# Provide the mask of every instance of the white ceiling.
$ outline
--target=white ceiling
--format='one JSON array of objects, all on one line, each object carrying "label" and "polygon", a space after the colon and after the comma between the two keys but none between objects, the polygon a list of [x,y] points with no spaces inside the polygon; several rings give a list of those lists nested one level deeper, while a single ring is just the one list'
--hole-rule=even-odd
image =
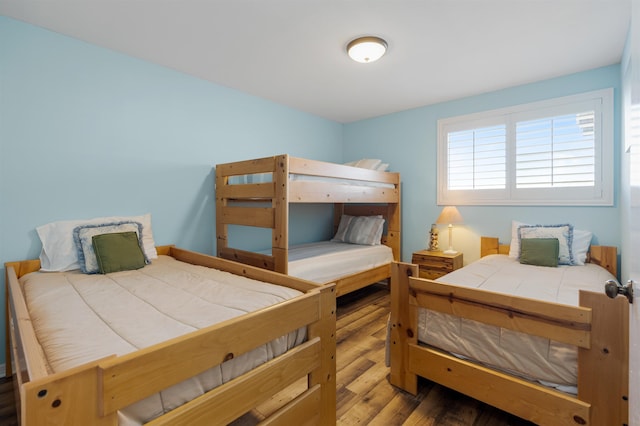
[{"label": "white ceiling", "polygon": [[[0,0],[0,14],[161,65],[260,97],[339,122],[349,122],[613,64],[620,62],[629,24],[632,0],[243,0]],[[363,35],[379,35],[389,43],[387,54],[378,63],[362,64],[351,61],[344,51],[350,39]]]}]

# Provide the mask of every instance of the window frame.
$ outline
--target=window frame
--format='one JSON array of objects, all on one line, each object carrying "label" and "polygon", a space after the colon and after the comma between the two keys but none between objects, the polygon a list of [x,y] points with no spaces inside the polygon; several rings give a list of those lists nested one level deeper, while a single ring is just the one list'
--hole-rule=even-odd
[{"label": "window frame", "polygon": [[[562,97],[438,120],[437,133],[437,205],[498,205],[575,206],[612,206],[614,202],[614,100],[613,87],[569,96]],[[555,117],[562,114],[583,112],[578,108],[586,106],[593,107],[595,131],[594,137],[595,187],[521,188],[516,188],[516,146],[515,133],[516,123],[537,118]],[[456,131],[469,130],[503,123],[506,127],[506,184],[504,189],[448,190],[448,133]]]}]

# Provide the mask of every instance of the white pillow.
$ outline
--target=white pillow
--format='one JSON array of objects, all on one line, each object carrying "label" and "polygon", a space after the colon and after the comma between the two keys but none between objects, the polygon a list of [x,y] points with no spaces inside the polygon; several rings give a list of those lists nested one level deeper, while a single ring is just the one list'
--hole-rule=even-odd
[{"label": "white pillow", "polygon": [[387,171],[389,167],[389,163],[380,163],[376,168],[375,170],[380,171]]},{"label": "white pillow", "polygon": [[338,229],[332,241],[366,245],[377,245],[381,244],[381,240],[384,224],[384,220],[381,215],[373,216],[358,216],[342,215]]},{"label": "white pillow", "polygon": [[576,265],[584,265],[586,261],[587,253],[588,253],[592,238],[592,233],[589,231],[574,229],[573,232],[573,240],[572,244],[573,264]]},{"label": "white pillow", "polygon": [[378,159],[361,159],[359,160],[346,163],[344,164],[346,165],[373,170],[377,170],[378,167],[382,164],[382,160]]},{"label": "white pillow", "polygon": [[[99,273],[100,269],[97,257],[94,250],[93,243],[93,236],[102,234],[128,232],[135,232],[138,237],[140,248],[142,248],[141,233],[142,235],[142,226],[139,222],[126,221],[106,224],[96,224],[82,225],[74,228],[73,232],[74,242],[76,246],[81,272],[90,274]],[[145,263],[149,262],[145,255]]]},{"label": "white pillow", "polygon": [[528,224],[513,220],[512,223],[511,241],[510,244],[509,257],[516,259],[519,259],[520,253],[520,241],[518,232],[518,228],[523,225],[528,225]]},{"label": "white pillow", "polygon": [[78,254],[73,236],[73,231],[76,227],[89,224],[103,224],[128,221],[139,222],[142,226],[142,236],[143,250],[148,260],[158,258],[155,246],[151,224],[151,214],[147,214],[139,216],[124,216],[106,217],[83,220],[74,220],[54,222],[35,228],[42,243],[42,250],[40,255],[41,271],[64,271],[80,269]]},{"label": "white pillow", "polygon": [[527,238],[557,238],[559,242],[559,253],[558,264],[563,265],[573,265],[573,257],[571,249],[573,237],[573,226],[569,224],[562,224],[558,225],[522,225],[518,226],[519,240]]}]

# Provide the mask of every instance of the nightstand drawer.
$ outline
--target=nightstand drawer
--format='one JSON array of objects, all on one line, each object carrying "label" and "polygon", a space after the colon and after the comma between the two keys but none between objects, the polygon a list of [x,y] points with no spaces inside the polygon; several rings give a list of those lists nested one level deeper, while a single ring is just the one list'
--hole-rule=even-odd
[{"label": "nightstand drawer", "polygon": [[454,258],[445,258],[429,256],[426,256],[415,253],[412,257],[412,263],[428,268],[441,269],[445,271],[449,272],[454,270]]},{"label": "nightstand drawer", "polygon": [[421,278],[432,279],[436,279],[462,267],[463,263],[463,258],[462,253],[448,254],[438,251],[421,250],[412,254],[412,263],[419,265],[419,275]]},{"label": "nightstand drawer", "polygon": [[419,277],[427,279],[434,280],[441,277],[441,276],[446,275],[446,274],[451,271],[438,271],[430,269],[426,269],[420,266],[419,267]]}]

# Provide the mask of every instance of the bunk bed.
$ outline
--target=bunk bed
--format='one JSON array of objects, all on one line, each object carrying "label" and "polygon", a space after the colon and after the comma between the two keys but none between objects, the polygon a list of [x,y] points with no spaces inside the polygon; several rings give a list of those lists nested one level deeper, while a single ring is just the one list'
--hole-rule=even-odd
[{"label": "bunk bed", "polygon": [[[293,157],[285,154],[276,156],[216,165],[216,221],[217,253],[220,257],[318,282],[335,282],[337,297],[376,282],[390,278],[391,262],[400,259],[401,227],[400,200],[400,174],[396,173]],[[364,250],[385,249],[389,252],[384,259],[374,264],[364,265],[357,271],[344,272],[338,276],[326,276],[298,274],[294,269],[302,270],[293,262],[304,261],[306,265],[320,265],[325,272],[337,269],[335,265],[322,263],[319,257],[310,258],[299,254],[300,246],[290,246],[289,213],[290,206],[296,203],[329,203],[334,205],[333,236],[340,228],[341,221],[352,218],[383,218],[386,232],[382,233],[379,241],[359,247]],[[231,224],[271,229],[271,250],[257,252],[231,247],[229,235]],[[366,252],[358,257],[365,260],[372,259],[374,255]],[[346,248],[357,248],[354,244],[342,244]]]},{"label": "bunk bed", "polygon": [[[333,285],[320,285],[222,259],[169,246],[157,247],[157,259],[138,270],[106,274],[84,274],[77,270],[66,272],[41,272],[41,259],[6,263],[7,307],[7,375],[13,374],[20,424],[28,426],[49,424],[88,425],[104,425],[131,424],[159,399],[164,404],[172,397],[177,408],[165,411],[150,420],[149,425],[228,424],[292,384],[307,379],[307,388],[285,400],[279,408],[262,415],[269,424],[335,424],[335,297]],[[76,289],[83,289],[82,298],[97,298],[99,308],[112,299],[102,295],[112,291],[108,281],[117,281],[131,286],[133,294],[144,289],[146,278],[155,276],[155,283],[169,283],[169,270],[185,290],[180,294],[190,294],[193,288],[206,286],[193,277],[223,276],[231,289],[231,311],[236,302],[247,300],[247,286],[267,289],[258,292],[289,295],[254,310],[242,308],[221,322],[197,324],[196,329],[130,352],[113,349],[113,354],[89,360],[93,344],[53,333],[75,328],[83,331],[87,341],[103,341],[102,335],[110,336],[110,329],[120,326],[135,328],[139,321],[123,321],[125,311],[115,304],[112,322],[102,331],[84,330],[91,317],[68,323],[67,318],[49,317],[40,312],[32,317],[34,307],[65,316],[70,315],[78,299],[67,297],[68,282],[73,282]],[[263,354],[283,340],[298,342],[289,349],[265,358],[267,362],[248,361],[252,353]],[[61,342],[77,350],[64,358],[50,356],[50,342]],[[197,389],[194,399],[190,384],[213,383],[218,370],[223,378],[210,389]],[[205,306],[194,316],[196,322],[205,316],[217,316],[216,310]],[[159,336],[168,327],[165,322],[151,323],[151,340],[155,339],[154,326]],[[170,297],[165,303],[172,312],[177,312],[182,299]],[[45,287],[45,295],[30,296],[38,287]],[[153,290],[150,297],[160,296],[161,291]],[[67,366],[54,368],[54,359],[59,363]],[[141,317],[140,322],[152,322]]]},{"label": "bunk bed", "polygon": [[[623,297],[608,299],[604,293],[604,278],[617,276],[617,255],[615,247],[591,246],[585,266],[567,266],[563,269],[517,264],[519,260],[509,259],[509,245],[500,245],[497,238],[481,237],[481,259],[435,281],[419,278],[418,266],[405,263],[394,263],[392,274],[389,343],[391,374],[391,383],[413,394],[417,392],[418,376],[438,383],[535,423],[543,425],[622,425],[628,423],[628,301]],[[574,369],[577,390],[549,387],[549,382],[537,380],[535,375],[498,360],[477,359],[494,350],[484,339],[492,335],[505,350],[502,356],[509,358],[517,365],[538,345],[549,354],[574,355],[573,364],[559,367]],[[579,281],[593,276],[596,280],[590,291],[559,287],[558,293],[579,301],[575,306],[543,300],[541,282],[534,274],[534,268],[541,268],[542,274],[580,276]],[[504,275],[494,283],[513,282],[527,297],[501,291],[476,288],[476,283],[464,282],[469,273],[480,282],[495,273]],[[433,344],[427,334],[435,331],[442,317],[447,318],[447,328],[438,328],[440,336],[450,333],[453,340],[449,348]],[[470,358],[466,350],[471,344],[456,334],[465,328],[472,332],[474,343],[486,349],[476,357]],[[527,266],[525,277],[513,269]],[[487,324],[494,332],[482,332]],[[464,270],[478,263],[479,269]],[[514,349],[521,351],[515,356],[511,356]]]}]

